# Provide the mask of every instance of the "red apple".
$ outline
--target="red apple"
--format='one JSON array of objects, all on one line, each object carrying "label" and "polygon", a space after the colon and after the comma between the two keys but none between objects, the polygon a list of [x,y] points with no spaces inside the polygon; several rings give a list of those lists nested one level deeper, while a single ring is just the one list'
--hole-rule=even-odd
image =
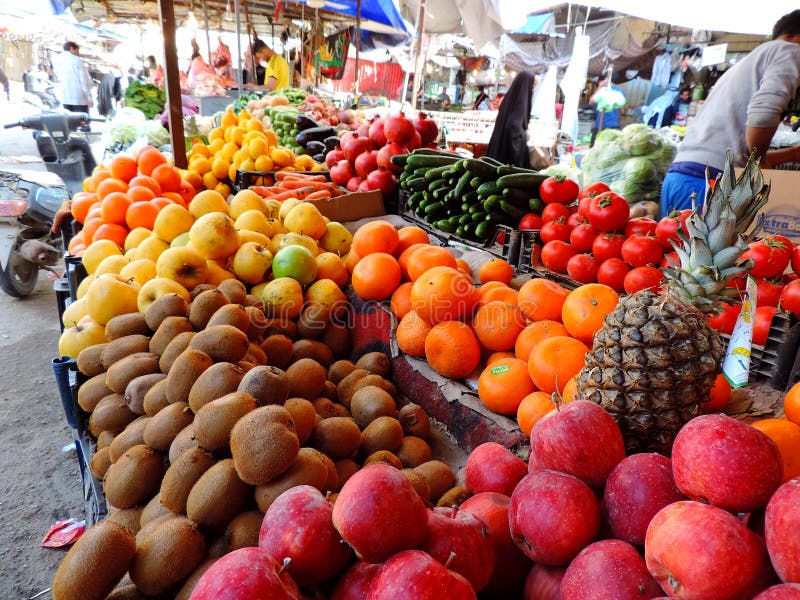
[{"label": "red apple", "polygon": [[353,554],[331,523],[333,505],[326,500],[318,489],[308,485],[299,485],[284,492],[271,504],[266,513],[260,530],[259,546],[281,563],[286,559],[290,559],[288,571],[300,586],[316,585],[336,575],[353,560]]},{"label": "red apple", "polygon": [[362,600],[368,596],[371,584],[375,576],[382,566],[382,564],[377,564],[367,563],[359,561],[354,564],[341,576],[331,597],[330,600]]},{"label": "red apple", "polygon": [[512,493],[517,484],[528,472],[525,462],[501,445],[494,442],[487,442],[476,447],[470,454],[467,460],[465,470],[465,481],[466,487],[476,494],[483,492],[494,492],[508,496]]},{"label": "red apple", "polygon": [[449,570],[429,555],[419,550],[405,550],[393,556],[383,565],[373,580],[367,600],[444,600],[476,600],[475,592],[467,580],[459,574]]},{"label": "red apple", "polygon": [[492,574],[496,560],[494,547],[483,522],[473,514],[455,507],[440,507],[428,511],[428,539],[420,548],[451,570],[465,577],[476,592],[481,591],[487,584]]},{"label": "red apple", "polygon": [[795,478],[785,483],[774,493],[767,506],[765,518],[765,537],[767,546],[772,563],[781,581],[788,582],[800,583],[800,478]]},{"label": "red apple", "polygon": [[645,544],[645,559],[649,571],[665,592],[681,599],[698,598],[705,600],[727,600],[751,597],[766,586],[769,569],[769,562],[764,542],[733,515],[718,507],[691,501],[680,501],[667,506],[656,514],[648,527]]},{"label": "red apple", "polygon": [[524,588],[524,600],[560,600],[561,596],[560,587],[566,568],[562,567],[550,567],[539,564],[535,564],[531,569],[525,581]]},{"label": "red apple", "polygon": [[191,593],[190,600],[261,600],[265,598],[272,600],[300,600],[302,596],[297,585],[282,565],[263,549],[256,547],[246,547],[234,551],[219,558],[202,576]]},{"label": "red apple", "polygon": [[559,410],[550,412],[535,424],[531,434],[531,452],[535,453],[537,461],[544,467],[576,476],[592,487],[598,489],[602,488],[610,472],[625,456],[625,448],[623,438],[619,428],[611,415],[596,403],[584,400],[578,400],[562,406]]},{"label": "red apple", "polygon": [[523,553],[535,562],[555,566],[568,564],[576,555],[596,537],[600,526],[600,505],[594,493],[583,481],[571,475],[543,468],[524,477],[512,494],[509,506],[509,522],[512,538]]},{"label": "red apple", "polygon": [[582,550],[567,568],[561,583],[561,600],[584,600],[589,597],[595,600],[649,600],[662,594],[661,588],[649,573],[642,557],[632,545],[620,540],[603,540],[591,544]]},{"label": "red apple", "polygon": [[535,454],[532,452],[530,452],[528,463],[528,472],[531,473],[537,470],[545,469],[545,467],[541,465],[537,459]]},{"label": "red apple", "polygon": [[656,453],[642,453],[628,456],[617,465],[608,477],[604,491],[604,514],[609,526],[611,537],[643,547],[647,527],[653,516],[660,510],[671,503],[685,499],[676,486],[673,478],[671,459]]},{"label": "red apple", "polygon": [[767,588],[756,596],[753,600],[800,600],[800,583],[784,583]]},{"label": "red apple", "polygon": [[460,505],[460,510],[471,513],[484,523],[489,538],[494,546],[496,559],[492,575],[485,589],[488,592],[499,592],[517,589],[531,567],[531,562],[517,547],[511,538],[508,515],[509,497],[504,495],[492,492],[483,492],[470,497]]},{"label": "red apple", "polygon": [[370,464],[353,475],[341,489],[333,509],[332,518],[334,526],[341,535],[354,549],[358,557],[367,562],[377,563],[384,561],[401,550],[419,547],[427,537],[427,512],[425,506],[406,476],[399,470],[387,464]]},{"label": "red apple", "polygon": [[702,500],[731,512],[751,512],[765,506],[782,481],[782,459],[776,444],[759,430],[745,423],[722,414],[707,414],[692,419],[677,434],[672,451],[672,465],[675,482],[679,490],[691,499]]}]

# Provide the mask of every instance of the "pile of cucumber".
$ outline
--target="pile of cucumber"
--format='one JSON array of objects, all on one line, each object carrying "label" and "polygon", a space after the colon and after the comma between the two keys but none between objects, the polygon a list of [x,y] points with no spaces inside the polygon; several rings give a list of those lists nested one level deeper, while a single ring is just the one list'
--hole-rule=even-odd
[{"label": "pile of cucumber", "polygon": [[303,152],[303,148],[297,143],[296,138],[299,132],[297,125],[296,119],[298,115],[302,114],[299,110],[291,106],[277,106],[273,107],[265,107],[264,112],[270,119],[272,124],[272,128],[275,132],[280,145],[290,148],[294,152],[298,154]]},{"label": "pile of cucumber", "polygon": [[419,149],[409,154],[392,157],[393,164],[404,167],[399,179],[401,189],[410,194],[406,202],[406,208],[437,229],[467,239],[482,241],[489,239],[498,224],[516,227],[521,217],[530,212],[541,213],[543,205],[538,197],[539,185],[547,177],[532,170],[504,165],[488,157],[474,159],[462,158],[452,153],[430,149]]}]

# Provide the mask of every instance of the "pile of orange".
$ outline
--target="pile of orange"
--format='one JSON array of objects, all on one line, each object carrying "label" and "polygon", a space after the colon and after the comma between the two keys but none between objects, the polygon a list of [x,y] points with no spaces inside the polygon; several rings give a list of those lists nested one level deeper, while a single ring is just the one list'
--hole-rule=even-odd
[{"label": "pile of orange", "polygon": [[71,239],[69,250],[73,255],[81,255],[88,245],[97,240],[110,240],[123,247],[129,232],[140,227],[152,230],[156,218],[161,209],[171,204],[176,204],[186,207],[197,192],[192,184],[183,179],[179,170],[168,164],[166,157],[153,147],[146,146],[136,156],[116,155],[107,166],[98,166],[83,184],[83,191],[74,195],[71,204],[71,213],[75,220],[83,225],[81,232]]}]

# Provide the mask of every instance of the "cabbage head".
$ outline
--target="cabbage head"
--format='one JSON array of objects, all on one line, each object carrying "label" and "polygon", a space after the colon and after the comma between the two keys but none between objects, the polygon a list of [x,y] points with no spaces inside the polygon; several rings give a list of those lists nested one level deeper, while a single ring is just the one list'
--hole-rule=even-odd
[{"label": "cabbage head", "polygon": [[634,156],[639,156],[652,153],[661,148],[662,144],[662,138],[656,131],[645,124],[639,123],[626,126],[622,131],[620,141],[627,152]]},{"label": "cabbage head", "polygon": [[171,139],[169,132],[166,130],[158,120],[149,120],[139,125],[137,132],[139,137],[146,137],[149,144],[157,148],[159,148],[170,143]]}]

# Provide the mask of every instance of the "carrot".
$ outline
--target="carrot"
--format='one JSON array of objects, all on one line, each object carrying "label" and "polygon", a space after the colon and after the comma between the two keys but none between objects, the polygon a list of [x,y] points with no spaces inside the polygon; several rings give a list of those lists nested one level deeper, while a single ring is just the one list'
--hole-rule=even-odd
[{"label": "carrot", "polygon": [[327,181],[327,178],[323,175],[304,175],[296,172],[284,171],[278,171],[275,176],[276,180],[279,181],[287,179],[299,179],[307,181]]},{"label": "carrot", "polygon": [[275,195],[270,198],[273,199],[282,201],[291,198],[303,199],[310,194],[318,190],[313,187],[309,186],[298,189],[286,191]]},{"label": "carrot", "polygon": [[270,188],[263,186],[251,186],[248,188],[256,193],[260,196],[266,198],[271,197],[275,194]]},{"label": "carrot", "polygon": [[324,190],[318,190],[306,196],[304,200],[312,200],[330,198],[332,197],[331,192],[328,190],[322,189]]}]

